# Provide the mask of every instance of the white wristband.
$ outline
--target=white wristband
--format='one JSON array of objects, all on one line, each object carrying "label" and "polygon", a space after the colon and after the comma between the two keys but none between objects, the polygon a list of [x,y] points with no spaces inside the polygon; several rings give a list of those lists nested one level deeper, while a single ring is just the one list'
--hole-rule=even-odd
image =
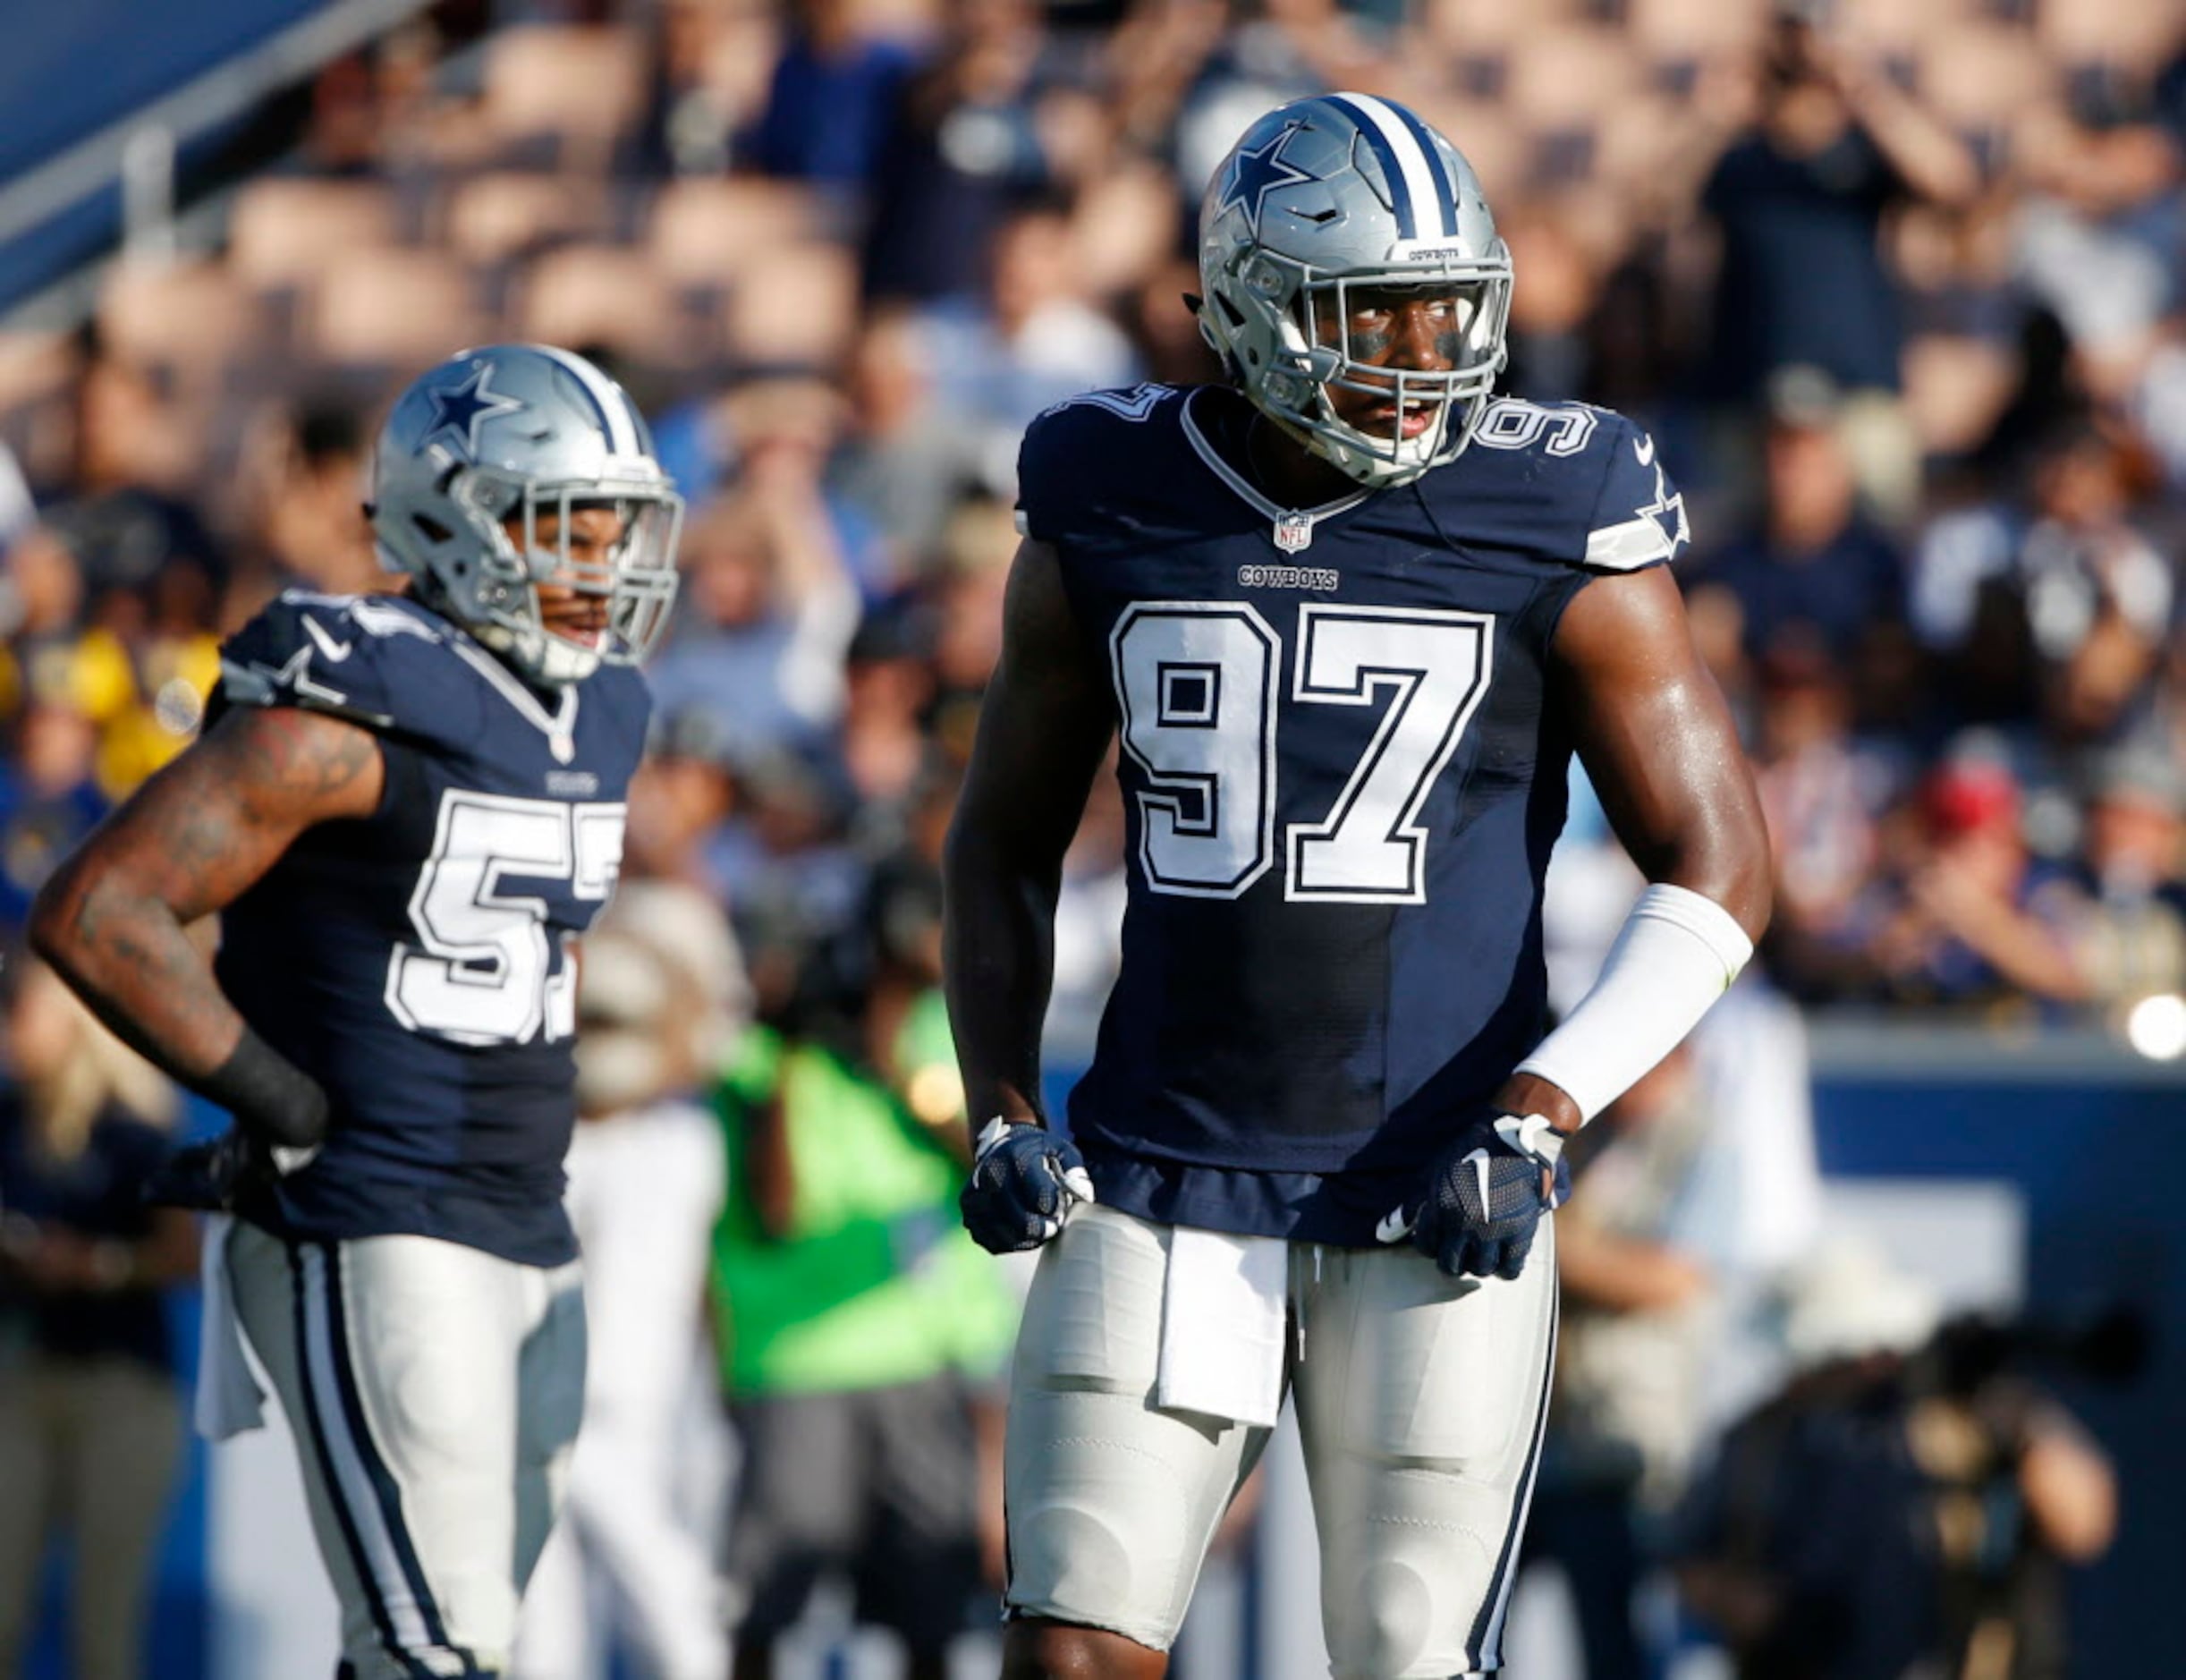
[{"label": "white wristband", "polygon": [[1640,895],[1588,994],[1515,1071],[1544,1078],[1573,1098],[1584,1121],[1592,1119],[1668,1056],[1736,978],[1752,954],[1752,943],[1730,912],[1707,896],[1675,886],[1656,884]]}]

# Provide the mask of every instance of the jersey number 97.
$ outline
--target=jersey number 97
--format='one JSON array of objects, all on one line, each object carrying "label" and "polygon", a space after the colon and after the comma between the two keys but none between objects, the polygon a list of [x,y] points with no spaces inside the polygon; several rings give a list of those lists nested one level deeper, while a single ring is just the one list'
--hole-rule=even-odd
[{"label": "jersey number 97", "polygon": [[[1275,864],[1281,641],[1264,617],[1248,603],[1153,602],[1129,607],[1110,635],[1112,672],[1121,712],[1123,749],[1141,774],[1140,863],[1151,890],[1187,896],[1237,898]],[[1306,604],[1300,606],[1291,699],[1297,705],[1386,708],[1334,805],[1320,820],[1287,824],[1281,851],[1286,899],[1338,903],[1419,903],[1424,899],[1426,834],[1419,814],[1489,685],[1494,617],[1469,611]]]}]

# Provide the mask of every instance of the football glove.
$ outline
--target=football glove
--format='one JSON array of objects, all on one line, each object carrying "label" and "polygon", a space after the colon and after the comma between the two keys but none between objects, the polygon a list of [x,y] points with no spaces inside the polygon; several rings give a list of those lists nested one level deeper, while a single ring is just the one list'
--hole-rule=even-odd
[{"label": "football glove", "polygon": [[[1422,1203],[1398,1209],[1383,1218],[1377,1234],[1385,1243],[1409,1238],[1446,1274],[1515,1279],[1521,1273],[1542,1215],[1562,1203],[1570,1192],[1570,1175],[1563,1157],[1563,1138],[1544,1116],[1497,1115],[1474,1127],[1439,1155],[1430,1169],[1429,1192]],[[1553,1189],[1543,1195],[1543,1173],[1550,1175]]]},{"label": "football glove", "polygon": [[309,1165],[318,1155],[318,1148],[297,1149],[263,1143],[234,1126],[216,1137],[177,1150],[147,1176],[142,1197],[149,1204],[211,1212],[231,1212],[252,1186],[271,1183]]},{"label": "football glove", "polygon": [[1094,1188],[1080,1152],[1069,1140],[1033,1122],[1011,1123],[997,1116],[987,1124],[979,1139],[971,1175],[959,1199],[964,1226],[983,1249],[996,1254],[1033,1250],[1059,1234],[1075,1204],[1095,1202]]}]

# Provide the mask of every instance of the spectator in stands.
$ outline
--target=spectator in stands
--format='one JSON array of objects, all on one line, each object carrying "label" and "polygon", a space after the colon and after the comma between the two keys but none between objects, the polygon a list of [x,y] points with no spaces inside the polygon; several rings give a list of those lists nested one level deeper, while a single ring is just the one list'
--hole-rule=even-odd
[{"label": "spectator in stands", "polygon": [[770,964],[792,954],[801,963],[812,947],[852,928],[867,887],[870,858],[859,850],[852,826],[858,814],[831,751],[746,752],[740,748],[734,767],[734,813],[707,844],[709,860],[716,870],[739,938],[753,954],[755,980],[772,1003],[783,977]]},{"label": "spectator in stands", "polygon": [[2097,759],[2087,791],[2080,851],[2067,874],[2044,891],[2045,910],[2060,927],[2083,978],[2090,1004],[2129,1005],[2149,995],[2186,991],[2186,793],[2176,763],[2157,747],[2129,744]]},{"label": "spectator in stands", "polygon": [[935,345],[908,306],[888,304],[871,310],[860,334],[848,371],[846,428],[827,467],[826,484],[832,495],[854,506],[893,549],[889,575],[898,582],[926,577],[936,568],[950,514],[967,488],[979,485],[991,468],[976,431],[940,403]]},{"label": "spectator in stands", "polygon": [[193,612],[209,626],[213,602],[227,571],[225,557],[194,505],[179,493],[191,468],[191,445],[148,371],[109,353],[87,332],[74,390],[72,459],[64,482],[40,488],[46,522],[76,557],[82,570],[89,615],[95,620],[130,620],[140,615],[142,597],[156,590],[183,616]]},{"label": "spectator in stands", "polygon": [[365,593],[390,587],[391,580],[377,560],[361,505],[369,478],[369,439],[356,405],[339,400],[309,401],[282,418],[266,438],[254,464],[255,533],[261,551],[248,572],[240,572],[222,610],[224,623],[239,625],[283,587],[300,587],[334,594]]},{"label": "spectator in stands", "polygon": [[726,902],[724,872],[713,849],[736,807],[733,743],[729,725],[705,709],[668,713],[657,717],[646,756],[631,785],[623,869],[625,878],[663,880],[701,888],[718,903]]},{"label": "spectator in stands", "polygon": [[38,654],[47,648],[66,644],[79,629],[86,600],[86,584],[82,567],[73,549],[51,528],[33,525],[20,534],[5,551],[4,629],[17,686]]},{"label": "spectator in stands", "polygon": [[959,761],[968,759],[978,705],[1000,657],[1001,610],[1010,560],[1018,540],[1012,509],[998,500],[976,496],[963,500],[953,513],[944,544],[943,569],[933,592],[938,620],[933,656],[938,689],[933,712],[935,734],[943,750]]},{"label": "spectator in stands", "polygon": [[931,658],[932,615],[914,600],[906,599],[868,615],[848,649],[845,672],[846,702],[840,740],[841,768],[852,798],[867,812],[872,826],[885,832],[902,821],[906,807],[916,799],[930,752],[925,724],[936,691]]},{"label": "spectator in stands", "polygon": [[1846,984],[1844,965],[1855,960],[1882,852],[1881,818],[1895,801],[1908,770],[1897,754],[1853,733],[1854,708],[1850,677],[1817,633],[1795,630],[1779,638],[1759,660],[1756,774],[1767,818],[1775,869],[1775,911],[1764,947],[1770,975],[1797,998],[1826,1002]]},{"label": "spectator in stands", "polygon": [[1744,654],[1750,663],[1791,638],[1815,642],[1851,681],[1853,696],[1871,717],[1902,711],[1911,683],[1911,649],[1904,630],[1904,564],[1894,541],[1860,511],[1854,470],[1842,431],[1843,403],[1834,380],[1817,367],[1781,368],[1767,383],[1763,516],[1757,526],[1734,537],[1700,569],[1690,590],[1694,595],[1720,590],[1736,604]]},{"label": "spectator in stands", "polygon": [[1053,175],[1038,121],[1039,105],[1053,73],[1040,17],[1031,0],[945,0],[943,38],[925,66],[903,86],[881,151],[863,243],[864,290],[869,299],[928,302],[980,292],[987,254],[1013,200],[1047,186]]},{"label": "spectator in stands", "polygon": [[1961,744],[1921,783],[1913,801],[1903,863],[1879,895],[1865,951],[1887,996],[1903,1002],[2007,1009],[2021,999],[2069,1006],[2088,997],[2088,980],[2042,889],[2055,873],[2031,861],[2021,831],[2021,789],[2011,768],[1991,742]]},{"label": "spectator in stands", "polygon": [[2067,749],[2114,741],[2148,720],[2155,680],[2179,602],[2175,571],[2133,522],[2136,471],[2119,439],[2096,425],[2066,423],[2047,440],[2035,464],[2032,525],[2024,533],[2017,556],[2023,607],[2038,668],[2044,726],[2052,742]]},{"label": "spectator in stands", "polygon": [[840,536],[820,488],[825,442],[798,434],[775,433],[745,440],[737,487],[691,519],[683,543],[680,621],[651,671],[657,704],[664,713],[703,708],[733,729],[741,751],[809,746],[823,738],[840,717],[843,701],[842,660],[860,618],[859,594],[848,573]]},{"label": "spectator in stands", "polygon": [[0,940],[20,940],[33,897],[55,865],[105,816],[110,803],[96,780],[97,731],[84,713],[63,697],[48,698],[34,693],[5,736],[9,750],[0,759]]},{"label": "spectator in stands", "polygon": [[171,1148],[164,1132],[174,1102],[167,1083],[98,1025],[44,965],[11,952],[6,967],[6,1081],[0,1092],[0,1674],[21,1674],[50,1545],[64,1538],[72,1543],[74,1565],[69,1610],[69,1672],[79,1680],[133,1680],[156,1670],[142,1645],[157,1545],[182,1456],[183,1404],[160,1290],[194,1277],[199,1257],[196,1224],[187,1213],[146,1207],[140,1187]]},{"label": "spectator in stands", "polygon": [[1761,64],[1758,115],[1720,157],[1703,191],[1701,205],[1719,230],[1722,248],[1708,343],[1699,367],[1707,395],[1719,403],[1751,403],[1775,370],[1802,364],[1825,370],[1848,395],[1856,469],[1868,492],[1894,516],[1907,513],[1919,488],[1917,448],[1897,409],[1902,330],[1894,284],[1885,264],[1879,236],[1891,203],[1909,194],[1950,204],[1970,199],[1979,183],[1975,161],[1956,137],[1894,82],[1882,66],[1857,57],[1800,7],[1785,7],[1774,21]]},{"label": "spectator in stands", "polygon": [[1521,213],[1501,225],[1515,268],[1525,271],[1528,284],[1513,293],[1510,327],[1511,370],[1508,387],[1533,400],[1566,400],[1591,395],[1593,349],[1589,329],[1601,292],[1592,259],[1567,221],[1545,213]]},{"label": "spectator in stands", "polygon": [[800,0],[789,7],[790,36],[775,64],[765,107],[737,148],[738,159],[763,173],[801,181],[842,195],[847,211],[862,212],[869,183],[883,163],[883,148],[903,85],[919,63],[912,41],[878,30],[872,10],[855,0]]},{"label": "spectator in stands", "polygon": [[1046,407],[1089,389],[1129,385],[1137,376],[1136,354],[1121,327],[1088,296],[1070,220],[1058,205],[1041,205],[1015,211],[999,227],[991,248],[987,286],[979,299],[948,299],[926,311],[919,321],[939,407],[974,431],[988,484],[1006,483],[1012,475],[1015,449],[1025,426]]},{"label": "spectator in stands", "polygon": [[[724,173],[733,162],[736,131],[750,115],[722,83],[714,67],[724,55],[717,28],[723,11],[703,0],[665,0],[650,9],[653,30],[648,70],[648,95],[640,149],[642,165],[648,175],[713,176]],[[743,89],[755,100],[763,94],[768,67],[761,64],[743,65],[742,82],[758,84]],[[771,18],[753,18],[762,31],[749,38],[753,46],[776,44]]]},{"label": "spectator in stands", "polygon": [[1925,536],[1917,557],[1910,604],[1913,632],[1945,663],[1949,700],[1961,717],[2039,725],[2052,744],[2068,752],[2117,738],[2147,722],[2177,598],[2175,573],[2134,522],[2135,471],[2120,441],[2091,418],[2069,412],[2056,418],[2035,443],[2017,492],[1938,518]]},{"label": "spectator in stands", "polygon": [[2058,315],[2098,386],[2114,394],[2147,351],[2157,324],[2182,302],[2178,253],[2186,225],[2176,194],[2183,169],[2178,139],[2161,123],[2148,75],[2141,66],[2089,65],[2071,79],[2067,98],[2056,107],[2032,112],[2016,156],[2027,185],[2014,242],[2015,275],[2029,293]]}]

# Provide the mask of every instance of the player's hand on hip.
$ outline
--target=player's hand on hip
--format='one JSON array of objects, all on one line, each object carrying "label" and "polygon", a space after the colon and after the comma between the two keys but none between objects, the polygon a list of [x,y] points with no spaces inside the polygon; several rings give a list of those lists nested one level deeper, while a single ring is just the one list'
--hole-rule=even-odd
[{"label": "player's hand on hip", "polygon": [[1383,1218],[1377,1235],[1386,1243],[1407,1237],[1449,1275],[1517,1278],[1522,1270],[1542,1218],[1569,1194],[1570,1176],[1563,1157],[1563,1138],[1544,1116],[1496,1114],[1478,1124],[1438,1156],[1430,1169],[1428,1193],[1422,1202],[1402,1206]]},{"label": "player's hand on hip", "polygon": [[1080,1153],[1069,1140],[1033,1122],[1009,1122],[999,1116],[990,1121],[979,1136],[970,1178],[959,1198],[964,1226],[982,1247],[996,1254],[1035,1249],[1059,1234],[1074,1206],[1096,1201],[1093,1185]]},{"label": "player's hand on hip", "polygon": [[253,1139],[237,1126],[216,1137],[176,1150],[148,1175],[143,1187],[143,1200],[148,1203],[209,1212],[230,1212],[254,1184],[271,1183],[309,1164],[318,1152],[317,1147],[301,1150],[268,1145]]}]

